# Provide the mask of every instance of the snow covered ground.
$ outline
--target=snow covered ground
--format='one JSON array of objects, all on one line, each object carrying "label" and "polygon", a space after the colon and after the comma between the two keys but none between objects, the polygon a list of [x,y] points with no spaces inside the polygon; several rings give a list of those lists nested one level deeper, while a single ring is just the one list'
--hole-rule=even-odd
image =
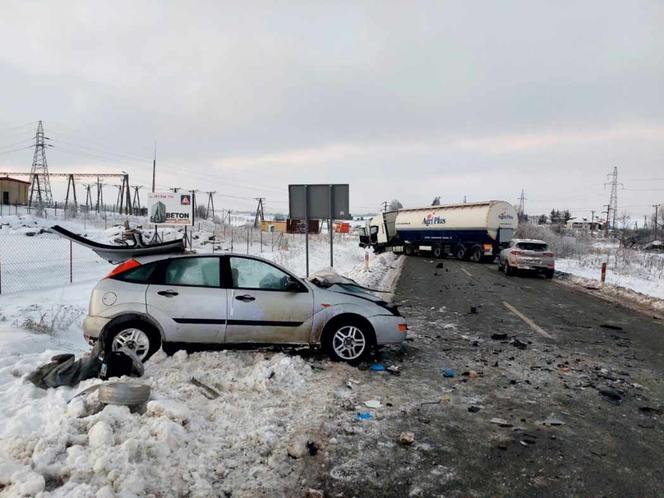
[{"label": "snow covered ground", "polygon": [[[330,363],[315,355],[268,351],[222,351],[187,354],[183,351],[169,358],[159,351],[147,364],[144,378],[133,380],[151,385],[152,394],[145,413],[131,413],[127,408],[100,405],[96,393],[69,401],[76,393],[101,381],[89,379],[75,388],[62,387],[45,391],[24,382],[23,377],[56,354],[64,352],[83,353],[89,349],[82,339],[81,323],[92,287],[112,266],[93,257],[93,262],[77,283],[61,285],[48,266],[35,266],[35,273],[43,276],[40,289],[0,294],[0,496],[124,497],[145,496],[218,496],[226,493],[241,496],[301,494],[307,483],[300,481],[297,462],[286,454],[289,442],[311,439],[319,442],[328,437],[323,428],[330,404],[339,402],[338,397],[353,369],[344,365]],[[371,272],[364,271],[364,254],[354,237],[338,235],[335,241],[335,269],[370,287],[388,286],[398,272],[399,262],[393,255],[371,256]],[[304,274],[303,237],[288,235],[288,250],[272,248],[270,235],[265,236],[262,254],[256,233],[249,250],[290,268],[299,274]],[[62,242],[45,234],[27,237],[25,224],[39,226],[41,220],[23,219],[4,220],[3,232],[29,247],[37,243],[44,258]],[[311,237],[311,272],[329,266],[328,237]],[[117,235],[118,228],[88,227],[88,237],[106,241]],[[191,381],[192,376],[219,391],[220,397],[210,401]],[[210,234],[202,227],[194,245],[205,251],[212,250],[213,244],[202,244]],[[234,250],[243,253],[247,242],[237,232]],[[215,242],[222,250],[228,248],[228,240]],[[67,228],[81,231],[83,227],[71,222]]]},{"label": "snow covered ground", "polygon": [[580,252],[572,257],[556,260],[556,270],[581,278],[586,282],[599,284],[601,273],[601,266],[603,262],[607,263],[606,285],[620,289],[626,289],[655,299],[664,300],[664,254],[621,248],[616,244],[596,243],[586,252]]}]

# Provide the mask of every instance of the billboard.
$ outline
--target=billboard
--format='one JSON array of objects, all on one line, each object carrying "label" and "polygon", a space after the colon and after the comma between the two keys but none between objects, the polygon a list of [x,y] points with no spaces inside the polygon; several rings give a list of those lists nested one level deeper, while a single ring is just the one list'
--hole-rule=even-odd
[{"label": "billboard", "polygon": [[289,217],[295,219],[335,219],[339,220],[350,219],[349,208],[349,184],[311,184],[309,185],[289,185]]},{"label": "billboard", "polygon": [[148,192],[148,210],[149,222],[160,225],[193,225],[194,219],[193,200],[193,196],[191,192],[184,191],[182,192]]}]

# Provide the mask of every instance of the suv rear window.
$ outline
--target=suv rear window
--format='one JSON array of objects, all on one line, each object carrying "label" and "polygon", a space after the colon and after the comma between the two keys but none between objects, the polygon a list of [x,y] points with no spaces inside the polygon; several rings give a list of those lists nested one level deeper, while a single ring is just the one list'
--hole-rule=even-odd
[{"label": "suv rear window", "polygon": [[534,251],[543,252],[547,250],[547,245],[545,244],[539,243],[521,242],[517,244],[517,248],[530,251]]},{"label": "suv rear window", "polygon": [[157,266],[156,262],[138,266],[117,275],[111,278],[118,280],[133,283],[142,283],[146,284],[148,283]]}]

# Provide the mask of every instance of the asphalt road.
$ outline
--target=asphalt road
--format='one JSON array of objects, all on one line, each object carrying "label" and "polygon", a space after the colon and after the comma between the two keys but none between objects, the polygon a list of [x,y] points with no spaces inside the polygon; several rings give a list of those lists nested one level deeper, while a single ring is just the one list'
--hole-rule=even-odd
[{"label": "asphalt road", "polygon": [[[402,349],[381,352],[380,362],[400,367],[401,375],[358,370],[345,410],[333,411],[323,424],[325,433],[334,437],[333,444],[325,444],[324,457],[306,464],[307,482],[333,496],[664,496],[664,325],[656,319],[541,277],[506,277],[494,266],[411,256],[404,264],[394,297],[409,322],[412,333]],[[357,413],[364,400],[378,398],[384,406],[372,412],[373,420],[357,421]],[[402,431],[414,432],[415,442],[409,447],[398,442]],[[443,369],[455,370],[455,377],[443,377]],[[504,419],[501,425],[491,419]]]}]

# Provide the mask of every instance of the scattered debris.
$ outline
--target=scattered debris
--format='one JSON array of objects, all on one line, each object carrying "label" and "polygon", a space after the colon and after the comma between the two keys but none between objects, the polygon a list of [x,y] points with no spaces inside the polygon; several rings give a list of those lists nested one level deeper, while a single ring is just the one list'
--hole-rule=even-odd
[{"label": "scattered debris", "polygon": [[437,269],[443,268],[444,266],[442,262],[439,262],[436,266]]},{"label": "scattered debris", "polygon": [[308,440],[306,444],[306,447],[308,451],[310,456],[315,456],[318,452],[319,451],[319,447],[316,443],[315,441],[309,440]]},{"label": "scattered debris", "polygon": [[455,370],[451,369],[443,369],[443,376],[447,378],[452,378],[456,376],[456,374]]},{"label": "scattered debris", "polygon": [[371,365],[369,369],[373,371],[381,372],[386,370],[384,365],[381,363],[375,363]]},{"label": "scattered debris", "polygon": [[661,408],[657,408],[646,406],[641,406],[643,407],[639,407],[639,411],[645,414],[652,415],[660,415],[664,413],[664,410]]},{"label": "scattered debris", "polygon": [[511,345],[519,349],[524,350],[528,347],[527,343],[525,343],[516,338],[514,338],[511,343]]},{"label": "scattered debris", "polygon": [[481,407],[474,405],[470,405],[472,406],[468,407],[468,412],[473,413],[479,412],[481,409]]},{"label": "scattered debris", "polygon": [[563,421],[556,418],[551,415],[541,423],[544,425],[551,426],[558,426],[566,424]]},{"label": "scattered debris", "polygon": [[608,323],[605,323],[600,325],[601,329],[602,328],[613,330],[623,330],[623,327],[616,325]]},{"label": "scattered debris", "polygon": [[381,407],[382,405],[380,401],[375,399],[373,399],[365,402],[364,405],[369,408],[376,409]]},{"label": "scattered debris", "polygon": [[357,417],[358,420],[371,420],[374,418],[372,413],[370,412],[358,412]]},{"label": "scattered debris", "polygon": [[388,366],[386,370],[391,374],[397,376],[399,376],[401,373],[399,366],[393,365],[389,366]]},{"label": "scattered debris", "polygon": [[190,381],[195,386],[199,387],[203,390],[203,394],[206,398],[211,399],[215,399],[219,397],[220,393],[214,389],[207,385],[203,383],[194,377],[192,377]]},{"label": "scattered debris", "polygon": [[505,420],[506,419],[498,418],[492,418],[489,422],[498,425],[502,427],[512,427],[512,424]]},{"label": "scattered debris", "polygon": [[506,340],[508,336],[507,333],[494,333],[493,335],[492,333],[491,339],[496,340]]},{"label": "scattered debris", "polygon": [[599,393],[606,398],[608,402],[617,406],[623,403],[623,395],[617,391],[613,389],[607,388],[598,389]]},{"label": "scattered debris", "polygon": [[478,372],[477,372],[473,370],[469,370],[471,371],[466,371],[462,373],[462,376],[467,377],[471,379],[474,379],[478,377],[479,376]]},{"label": "scattered debris", "polygon": [[478,307],[476,306],[471,306],[470,309],[470,313],[472,314],[476,314],[478,311]]},{"label": "scattered debris", "polygon": [[321,490],[312,488],[308,488],[305,492],[304,498],[324,498],[324,492]]},{"label": "scattered debris", "polygon": [[411,432],[405,431],[400,434],[399,438],[399,442],[404,445],[408,446],[413,444],[415,439],[415,436],[413,432]]}]

